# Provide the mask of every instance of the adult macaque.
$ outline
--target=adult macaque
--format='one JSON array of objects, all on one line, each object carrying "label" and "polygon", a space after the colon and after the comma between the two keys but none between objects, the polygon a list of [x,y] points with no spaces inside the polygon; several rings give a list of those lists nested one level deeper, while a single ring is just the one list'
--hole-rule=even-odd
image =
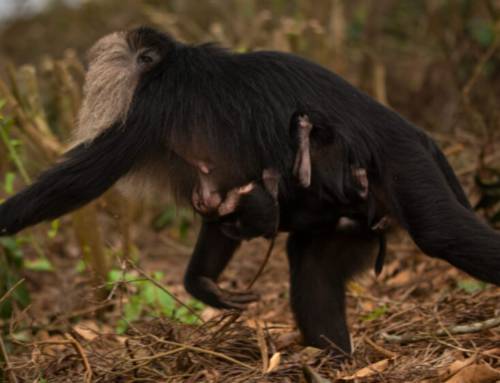
[{"label": "adult macaque", "polygon": [[[264,169],[272,169],[281,176],[278,198],[281,230],[290,232],[287,246],[290,265],[291,305],[306,344],[321,347],[334,343],[346,352],[351,350],[345,315],[345,280],[367,260],[377,240],[368,222],[370,214],[357,205],[366,203],[360,194],[352,169],[365,169],[368,180],[368,200],[372,194],[382,205],[382,212],[406,229],[419,247],[428,255],[441,258],[474,276],[488,282],[500,284],[500,235],[475,217],[459,183],[441,151],[427,135],[393,111],[378,103],[327,69],[292,54],[275,52],[232,53],[212,45],[186,45],[148,27],[104,36],[91,50],[83,103],[79,117],[75,147],[27,188],[0,205],[0,230],[2,234],[13,234],[40,221],[57,217],[81,206],[99,196],[122,177],[140,174],[158,181],[166,174],[169,186],[183,201],[190,201],[197,182],[197,171],[189,162],[190,158],[209,158],[221,175],[215,178],[222,195],[235,188],[261,180]],[[216,280],[241,242],[224,234],[220,222],[204,220],[186,276],[187,289],[199,297],[197,291],[217,293],[200,297],[207,303],[219,307],[224,307],[225,292],[218,294]],[[321,119],[307,113],[315,125],[310,135],[311,173],[309,188],[297,185],[293,172],[297,142],[289,132],[290,118],[298,105],[313,105]],[[355,219],[360,228],[352,234],[335,231],[341,216],[350,217],[350,211],[359,214]],[[255,296],[229,294],[228,301],[245,304]]]}]

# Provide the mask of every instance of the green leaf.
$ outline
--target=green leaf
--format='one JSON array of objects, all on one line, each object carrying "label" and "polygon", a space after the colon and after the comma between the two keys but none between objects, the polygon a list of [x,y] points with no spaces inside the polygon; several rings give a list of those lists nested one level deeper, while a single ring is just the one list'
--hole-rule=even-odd
[{"label": "green leaf", "polygon": [[485,290],[488,286],[489,285],[485,282],[473,279],[462,279],[464,280],[459,280],[457,284],[458,288],[466,292],[466,293],[473,294],[477,292]]},{"label": "green leaf", "polygon": [[0,238],[0,246],[1,246],[5,249],[9,256],[15,260],[22,260],[23,256],[23,252],[19,245],[23,240],[22,237],[2,237],[4,238]]},{"label": "green leaf", "polygon": [[158,289],[155,285],[148,281],[147,281],[143,284],[139,284],[139,291],[145,303],[149,304],[150,305],[155,305],[155,304],[158,300]]},{"label": "green leaf", "polygon": [[[190,324],[199,324],[199,318],[192,313],[190,309],[189,311],[186,307],[183,306],[177,309],[175,313],[175,318],[183,323]],[[194,299],[189,299],[186,303],[191,309],[197,313],[199,313],[203,310],[205,306],[201,302]]]},{"label": "green leaf", "polygon": [[159,216],[155,217],[154,221],[153,222],[153,226],[154,230],[158,231],[163,229],[173,224],[177,215],[175,206],[168,206]]},{"label": "green leaf", "polygon": [[117,324],[116,329],[116,333],[120,335],[125,333],[128,328],[128,323],[126,320],[122,319],[120,319]]},{"label": "green leaf", "polygon": [[189,230],[191,226],[191,222],[190,220],[182,219],[182,220],[179,225],[179,235],[181,239],[185,240],[187,237],[189,233]]},{"label": "green leaf", "polygon": [[127,272],[124,273],[124,271],[119,269],[112,269],[108,274],[108,282],[112,283],[125,282],[129,282],[133,281],[137,279],[137,277],[135,274]]},{"label": "green leaf", "polygon": [[77,263],[77,265],[75,267],[75,271],[78,273],[83,273],[86,269],[86,264],[83,260],[79,260]]},{"label": "green leaf", "polygon": [[473,39],[477,42],[483,47],[487,48],[491,45],[495,37],[495,32],[493,24],[486,20],[482,19],[474,19],[469,22],[467,28],[469,33]]},{"label": "green leaf", "polygon": [[57,236],[60,224],[60,220],[58,219],[56,219],[51,222],[51,227],[49,231],[47,233],[48,237],[51,239],[55,238]]},{"label": "green leaf", "polygon": [[24,283],[20,285],[13,291],[12,295],[12,299],[19,303],[22,307],[26,307],[31,301],[29,292],[27,287]]},{"label": "green leaf", "polygon": [[4,185],[4,189],[7,194],[13,194],[14,192],[14,183],[16,176],[16,174],[12,172],[7,172],[5,175]]},{"label": "green leaf", "polygon": [[158,307],[165,316],[171,317],[173,316],[176,306],[175,300],[167,293],[165,291],[161,290],[160,290],[158,294]]},{"label": "green leaf", "polygon": [[47,258],[39,258],[33,261],[29,261],[29,260],[25,261],[25,267],[30,270],[37,271],[54,271],[54,267],[53,266]]},{"label": "green leaf", "polygon": [[140,316],[143,310],[143,303],[141,297],[137,296],[131,296],[128,303],[124,305],[124,319],[128,322],[132,322],[140,318]]},{"label": "green leaf", "polygon": [[372,321],[381,317],[385,315],[388,310],[388,306],[386,305],[382,305],[377,307],[376,308],[366,315],[362,317],[362,320],[367,321]]}]

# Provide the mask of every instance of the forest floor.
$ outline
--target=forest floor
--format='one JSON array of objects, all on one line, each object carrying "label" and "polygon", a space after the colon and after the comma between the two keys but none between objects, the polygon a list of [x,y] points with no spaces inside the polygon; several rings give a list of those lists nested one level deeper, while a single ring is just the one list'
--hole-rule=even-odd
[{"label": "forest floor", "polygon": [[[285,236],[280,235],[269,263],[255,285],[262,298],[241,314],[205,308],[201,313],[203,325],[188,325],[166,318],[142,319],[130,324],[125,334],[116,334],[114,326],[128,296],[114,291],[115,295],[97,303],[83,276],[72,272],[75,260],[66,259],[57,266],[58,272],[35,274],[27,279],[33,293],[33,304],[26,311],[17,313],[11,322],[11,328],[20,334],[19,323],[29,323],[30,342],[20,340],[9,356],[10,381],[65,382],[317,382],[500,382],[500,289],[476,282],[445,263],[421,255],[407,238],[398,238],[397,245],[390,245],[388,259],[381,275],[376,277],[371,269],[349,284],[348,315],[352,335],[353,355],[339,360],[330,351],[301,346],[288,304],[288,269],[284,250]],[[189,257],[187,249],[166,245],[160,234],[142,237],[138,245],[142,250],[141,267],[148,272],[166,270],[163,286],[180,300],[189,299],[182,286],[182,275]],[[266,241],[256,240],[245,244],[225,272],[221,282],[227,288],[245,289],[262,263],[268,245]]]}]

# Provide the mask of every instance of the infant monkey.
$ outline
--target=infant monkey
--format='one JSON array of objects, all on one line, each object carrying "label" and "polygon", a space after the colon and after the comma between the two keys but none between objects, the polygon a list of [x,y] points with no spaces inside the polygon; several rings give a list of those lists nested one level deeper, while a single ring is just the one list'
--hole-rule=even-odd
[{"label": "infant monkey", "polygon": [[249,239],[261,236],[269,239],[276,235],[279,225],[279,214],[278,189],[280,176],[273,169],[264,169],[261,180],[251,182],[243,186],[230,190],[217,210],[221,223],[221,230],[228,236],[235,239]]},{"label": "infant monkey", "polygon": [[207,219],[218,220],[221,224],[221,229],[224,234],[233,239],[249,239],[259,237],[271,238],[277,233],[279,222],[278,190],[280,177],[273,169],[265,169],[260,180],[253,181],[242,186],[231,189],[225,194],[224,199],[212,174],[212,170],[205,162],[199,161],[194,164],[197,169],[199,181],[192,195],[192,204],[195,210]]},{"label": "infant monkey", "polygon": [[[354,178],[356,188],[356,193],[361,200],[366,201],[367,219],[372,232],[378,237],[379,245],[379,251],[376,259],[374,268],[377,275],[382,271],[386,253],[386,242],[385,231],[389,228],[391,221],[389,215],[385,214],[381,216],[377,212],[377,200],[370,191],[368,175],[366,169],[352,166],[351,171]],[[291,124],[291,135],[296,139],[298,146],[293,169],[293,173],[302,187],[307,188],[311,185],[312,166],[311,155],[311,133],[318,127],[313,124],[308,114],[302,113],[296,113]],[[345,217],[341,217],[337,225],[337,231],[350,231],[360,226],[363,223]],[[324,132],[328,137],[332,132]],[[330,137],[325,141],[329,141]]]}]

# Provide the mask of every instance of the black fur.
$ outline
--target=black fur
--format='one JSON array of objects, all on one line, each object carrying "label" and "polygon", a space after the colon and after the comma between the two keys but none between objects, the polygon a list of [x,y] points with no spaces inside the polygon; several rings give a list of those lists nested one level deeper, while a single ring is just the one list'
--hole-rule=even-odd
[{"label": "black fur", "polygon": [[252,191],[246,194],[242,195],[235,212],[223,217],[219,219],[221,226],[222,232],[229,237],[237,239],[249,239],[259,237],[271,238],[277,233],[279,225],[279,206],[271,194],[267,191],[263,185],[257,184]]},{"label": "black fur", "polygon": [[154,137],[137,129],[125,129],[119,125],[114,125],[90,142],[81,144],[68,151],[58,163],[48,170],[42,173],[32,185],[10,198],[0,206],[0,233],[5,234],[13,234],[27,227],[45,220],[53,219],[80,207],[98,197],[135,166],[140,166],[148,150],[154,149]]},{"label": "black fur", "polygon": [[[202,144],[227,176],[220,188],[225,191],[261,178],[263,169],[272,168],[282,175],[279,197],[280,211],[280,229],[291,232],[288,247],[291,269],[291,301],[298,323],[308,345],[327,346],[327,337],[345,350],[350,349],[345,321],[344,280],[363,263],[357,261],[368,253],[373,239],[363,227],[354,237],[334,232],[340,215],[346,212],[363,212],[350,197],[348,182],[352,164],[367,170],[371,189],[383,206],[410,234],[420,248],[429,255],[444,259],[472,275],[492,283],[500,284],[500,235],[485,225],[472,213],[465,195],[444,156],[430,138],[396,113],[380,104],[325,68],[292,54],[274,52],[232,53],[212,45],[191,46],[178,43],[167,36],[143,27],[128,34],[129,45],[152,46],[161,53],[162,60],[155,68],[143,74],[135,92],[129,115],[122,126],[114,126],[94,140],[71,151],[62,162],[42,175],[33,185],[5,202],[0,208],[0,229],[10,234],[43,220],[56,217],[82,205],[102,193],[120,177],[135,168],[164,168],[177,195],[188,202],[196,179],[195,172],[179,154]],[[232,307],[251,300],[249,294],[228,297],[217,289],[215,282],[239,244],[222,233],[218,223],[204,222],[186,277],[186,287],[194,296],[217,307]],[[291,115],[305,106],[312,106],[322,117],[333,138],[333,145],[314,141],[320,155],[313,158],[312,185],[307,191],[298,187],[291,173],[294,157],[294,141],[289,132]],[[368,222],[367,217],[361,217],[356,222]]]}]

